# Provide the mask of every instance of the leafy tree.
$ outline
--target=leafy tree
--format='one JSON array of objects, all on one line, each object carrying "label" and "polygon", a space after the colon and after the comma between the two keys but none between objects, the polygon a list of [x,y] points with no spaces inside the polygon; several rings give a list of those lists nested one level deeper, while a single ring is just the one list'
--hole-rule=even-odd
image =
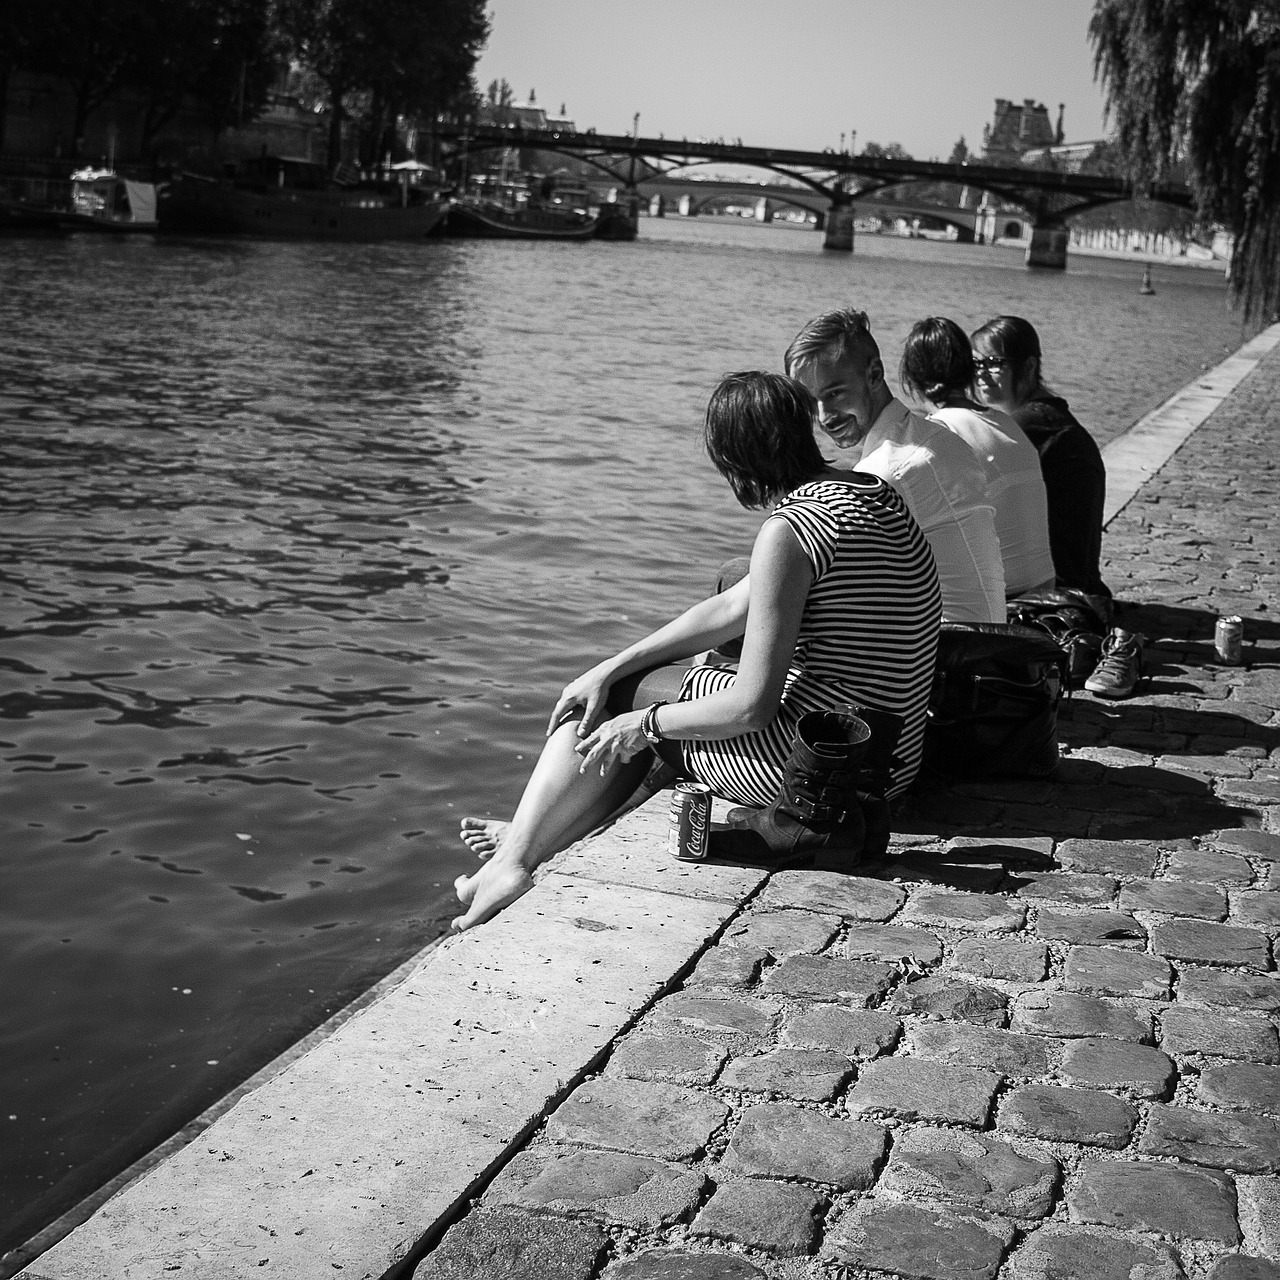
[{"label": "leafy tree", "polygon": [[127,76],[145,96],[140,150],[147,153],[157,132],[191,99],[197,100],[214,132],[252,118],[263,104],[275,73],[275,40],[269,28],[268,0],[166,0],[145,8],[135,34],[135,53]]},{"label": "leafy tree", "polygon": [[862,155],[872,158],[881,158],[909,160],[914,158],[898,143],[892,142],[884,146],[874,142],[868,142],[864,147]]},{"label": "leafy tree", "polygon": [[483,0],[276,0],[277,21],[294,57],[325,86],[330,121],[329,156],[331,167],[340,156],[342,118],[359,118],[365,127],[365,156],[380,154],[387,134],[399,114],[432,117],[472,91],[471,74],[489,31]]},{"label": "leafy tree", "polygon": [[344,116],[344,96],[357,85],[360,54],[359,19],[360,0],[279,0],[276,9],[278,27],[292,54],[324,87],[330,117],[328,147],[329,166],[335,167],[341,156],[341,127]]},{"label": "leafy tree", "polygon": [[9,87],[14,72],[31,64],[44,27],[44,6],[35,0],[8,0],[0,6],[0,153],[4,148],[4,141]]},{"label": "leafy tree", "polygon": [[482,0],[366,0],[361,24],[365,53],[358,73],[369,96],[361,155],[367,164],[386,152],[398,117],[408,115],[431,119],[472,90],[471,73],[489,31]]},{"label": "leafy tree", "polygon": [[1280,4],[1275,0],[1097,0],[1090,27],[1097,73],[1102,80],[1128,171],[1137,182],[1169,177],[1173,164],[1184,160],[1201,219],[1223,223],[1236,235],[1230,277],[1232,301],[1243,299],[1246,318],[1270,317],[1280,305]]},{"label": "leafy tree", "polygon": [[506,124],[510,119],[509,110],[514,100],[514,93],[508,81],[503,78],[491,81],[486,90],[484,101],[490,109],[492,119],[499,124]]},{"label": "leafy tree", "polygon": [[124,89],[134,91],[142,97],[141,150],[148,151],[158,131],[186,105],[198,103],[214,130],[257,113],[275,74],[276,47],[270,26],[270,0],[38,0],[3,0],[0,4],[0,104],[4,99],[4,80],[13,67],[58,76],[68,82],[74,97],[73,138],[80,142],[91,114]]},{"label": "leafy tree", "polygon": [[967,163],[970,155],[970,151],[962,134],[953,147],[949,157],[947,163],[962,165]]},{"label": "leafy tree", "polygon": [[90,115],[126,82],[132,68],[136,32],[145,12],[145,0],[44,0],[40,35],[29,51],[29,68],[54,74],[68,80],[74,96],[73,144],[77,153]]}]

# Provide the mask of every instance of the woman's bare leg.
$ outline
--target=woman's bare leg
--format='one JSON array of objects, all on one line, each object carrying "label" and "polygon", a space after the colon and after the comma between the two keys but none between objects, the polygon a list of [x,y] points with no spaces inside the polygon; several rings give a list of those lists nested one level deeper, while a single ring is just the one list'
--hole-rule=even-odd
[{"label": "woman's bare leg", "polygon": [[[677,702],[685,672],[683,667],[663,666],[619,681],[612,692],[609,709],[614,715],[626,709],[636,709],[659,700]],[[477,857],[484,861],[490,859],[507,837],[511,823],[498,819],[465,817],[461,820],[459,837]],[[643,801],[648,796],[637,794],[649,778],[641,775],[629,791],[621,788],[617,809],[593,819],[585,829],[564,840],[557,848],[566,847],[624,809]],[[657,767],[649,794],[665,785],[682,763],[678,745],[665,743],[658,753],[661,759],[653,762]],[[741,565],[749,567],[749,561],[744,560]]]},{"label": "woman's bare leg", "polygon": [[490,859],[473,876],[459,876],[455,882],[456,893],[467,911],[452,922],[454,930],[464,930],[487,920],[533,886],[532,871],[545,860],[587,834],[609,817],[642,781],[650,762],[647,752],[624,764],[615,763],[602,777],[597,768],[580,774],[581,757],[573,750],[578,740],[576,719],[560,725],[546,743],[509,826]]},{"label": "woman's bare leg", "polygon": [[[482,862],[491,857],[505,838],[511,824],[508,820],[468,817],[461,818],[459,838]],[[664,759],[654,759],[648,772],[631,795],[624,799],[619,809],[606,820],[612,820],[637,807],[673,781],[679,771]]]}]

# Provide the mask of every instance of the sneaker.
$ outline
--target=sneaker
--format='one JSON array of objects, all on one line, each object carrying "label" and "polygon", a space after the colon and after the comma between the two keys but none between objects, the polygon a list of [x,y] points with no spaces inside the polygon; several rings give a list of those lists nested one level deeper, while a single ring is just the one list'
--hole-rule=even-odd
[{"label": "sneaker", "polygon": [[1103,642],[1100,659],[1092,674],[1084,683],[1085,690],[1103,698],[1125,698],[1132,695],[1142,675],[1144,636],[1117,627],[1112,629]]}]

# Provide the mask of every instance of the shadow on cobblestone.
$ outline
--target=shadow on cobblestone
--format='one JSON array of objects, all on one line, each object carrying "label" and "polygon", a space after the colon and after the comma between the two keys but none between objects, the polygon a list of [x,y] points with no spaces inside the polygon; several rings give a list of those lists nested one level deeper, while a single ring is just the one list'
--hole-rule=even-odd
[{"label": "shadow on cobblestone", "polygon": [[[1128,628],[1187,642],[1189,652],[1205,660],[1211,660],[1213,655],[1213,632],[1219,613],[1186,605],[1156,602],[1122,601],[1118,606],[1117,618]],[[1241,612],[1249,615],[1245,628],[1246,648],[1245,659],[1252,663],[1275,661],[1280,654],[1280,621],[1256,617],[1258,600],[1242,601]]]}]

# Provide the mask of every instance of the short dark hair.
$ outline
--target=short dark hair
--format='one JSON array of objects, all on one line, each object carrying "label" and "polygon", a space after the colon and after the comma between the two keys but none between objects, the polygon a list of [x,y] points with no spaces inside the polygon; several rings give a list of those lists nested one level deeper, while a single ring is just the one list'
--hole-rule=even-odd
[{"label": "short dark hair", "polygon": [[741,505],[751,508],[763,508],[821,472],[826,465],[813,434],[814,401],[807,390],[792,378],[761,370],[726,374],[712,394],[706,412],[704,436],[706,450],[714,465],[729,483]]},{"label": "short dark hair", "polygon": [[1036,329],[1029,321],[1021,317],[1009,315],[999,315],[977,329],[971,336],[971,345],[981,354],[986,354],[1008,360],[1015,370],[1015,387],[1024,381],[1022,371],[1029,358],[1037,359],[1036,370],[1028,385],[1029,390],[1044,386],[1041,374],[1041,345]]},{"label": "short dark hair", "polygon": [[975,366],[969,339],[957,323],[945,317],[931,317],[914,324],[905,343],[899,371],[899,381],[917,400],[939,402],[951,393],[969,394],[975,377]]},{"label": "short dark hair", "polygon": [[784,369],[788,375],[793,375],[796,367],[813,359],[833,347],[844,354],[859,351],[864,354],[868,363],[872,356],[879,358],[879,348],[871,332],[867,313],[851,308],[845,308],[825,312],[807,323],[790,345],[784,355]]}]

